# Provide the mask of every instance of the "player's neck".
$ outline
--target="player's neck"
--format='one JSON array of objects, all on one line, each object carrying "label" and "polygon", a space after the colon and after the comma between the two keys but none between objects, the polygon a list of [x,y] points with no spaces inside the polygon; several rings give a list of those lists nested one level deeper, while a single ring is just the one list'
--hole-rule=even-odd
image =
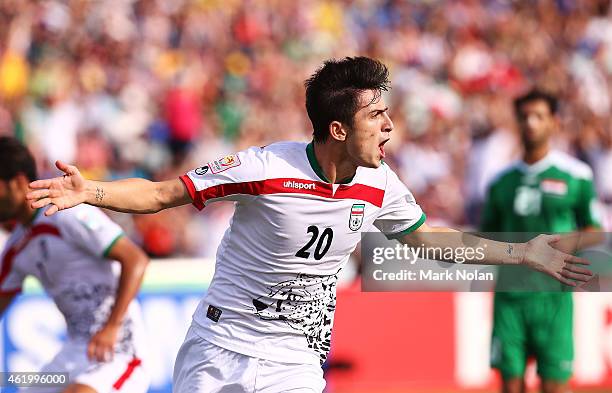
[{"label": "player's neck", "polygon": [[354,176],[356,172],[356,166],[347,158],[342,145],[334,143],[323,143],[317,144],[313,142],[315,157],[325,176],[325,179],[330,183],[342,183]]},{"label": "player's neck", "polygon": [[529,165],[535,164],[537,162],[543,159],[548,154],[550,150],[550,146],[547,144],[541,144],[543,145],[529,149],[525,149],[523,157],[523,161]]},{"label": "player's neck", "polygon": [[29,225],[36,217],[39,211],[39,209],[34,209],[30,207],[29,203],[25,203],[20,210],[16,217],[16,220],[23,225]]}]

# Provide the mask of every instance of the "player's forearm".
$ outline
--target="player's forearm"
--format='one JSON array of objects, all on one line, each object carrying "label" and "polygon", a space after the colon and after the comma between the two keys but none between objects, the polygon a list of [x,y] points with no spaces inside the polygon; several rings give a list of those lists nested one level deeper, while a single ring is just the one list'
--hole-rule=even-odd
[{"label": "player's forearm", "polygon": [[516,265],[523,264],[526,252],[526,243],[513,243],[496,241],[475,236],[471,234],[463,233],[467,241],[471,243],[475,241],[482,249],[483,258],[475,258],[469,259],[464,263],[473,264],[500,265]]},{"label": "player's forearm", "polygon": [[94,181],[90,180],[86,182],[85,199],[84,203],[116,211],[130,213],[154,213],[159,211],[166,207],[164,203],[163,196],[156,182],[138,178],[125,179],[109,182]]},{"label": "player's forearm", "polygon": [[[479,237],[468,233],[460,232],[450,228],[439,228],[429,227],[426,232],[415,232],[404,237],[402,241],[413,246],[418,246],[433,249],[451,249],[456,252],[450,253],[443,253],[447,255],[461,255],[463,263],[472,264],[495,265],[517,265],[523,263],[526,250],[526,243],[512,243],[495,241]],[[452,259],[446,259],[447,262],[457,262]]]},{"label": "player's forearm", "polygon": [[115,302],[107,321],[107,325],[120,326],[127,312],[129,305],[137,294],[142,283],[148,262],[148,258],[143,254],[137,257],[133,260],[122,263],[122,267]]},{"label": "player's forearm", "polygon": [[559,240],[554,243],[554,248],[567,253],[573,254],[588,248],[602,245],[606,239],[604,234],[598,229],[587,229],[584,231],[563,234]]}]

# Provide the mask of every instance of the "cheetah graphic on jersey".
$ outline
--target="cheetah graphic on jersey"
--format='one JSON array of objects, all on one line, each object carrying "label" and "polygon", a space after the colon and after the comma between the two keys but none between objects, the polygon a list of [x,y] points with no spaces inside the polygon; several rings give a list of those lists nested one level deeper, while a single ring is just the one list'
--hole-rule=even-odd
[{"label": "cheetah graphic on jersey", "polygon": [[[66,317],[67,327],[70,336],[89,340],[93,334],[102,328],[108,319],[115,301],[115,291],[111,286],[104,284],[89,285],[81,284],[74,284],[65,288],[58,297],[56,304]],[[135,349],[133,346],[133,322],[129,315],[126,315],[119,333],[115,348],[116,352],[120,353],[135,354]]]},{"label": "cheetah graphic on jersey", "polygon": [[337,280],[337,274],[324,276],[299,273],[294,279],[281,282],[269,288],[269,294],[253,299],[256,315],[264,320],[280,320],[285,322],[294,329],[301,331],[306,337],[309,348],[315,350],[319,356],[321,364],[325,361],[330,348],[332,326],[336,302],[335,288]]}]

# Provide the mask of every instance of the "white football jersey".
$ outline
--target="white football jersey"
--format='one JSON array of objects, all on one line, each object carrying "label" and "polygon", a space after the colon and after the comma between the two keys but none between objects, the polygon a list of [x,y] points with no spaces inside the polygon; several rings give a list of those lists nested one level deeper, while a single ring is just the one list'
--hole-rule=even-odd
[{"label": "white football jersey", "polygon": [[[288,363],[323,363],[329,350],[336,299],[335,289],[338,273],[360,240],[360,233],[371,230],[373,225],[390,237],[400,236],[417,228],[425,221],[425,215],[408,190],[389,167],[383,164],[377,169],[359,167],[355,176],[344,184],[329,184],[315,158],[313,144],[284,142],[260,148],[256,147],[213,161],[182,176],[195,206],[200,209],[212,202],[223,200],[236,201],[236,211],[217,252],[215,273],[207,293],[194,314],[194,320],[203,338],[221,347],[250,356]],[[206,234],[202,233],[202,241],[206,241]]]},{"label": "white football jersey", "polygon": [[[119,263],[108,259],[104,256],[123,234],[121,228],[97,208],[87,205],[80,205],[71,209],[63,210],[47,218],[40,209],[30,225],[17,225],[9,238],[1,255],[0,280],[0,294],[20,293],[24,278],[29,275],[35,276],[66,319],[68,339],[78,341],[86,341],[105,324],[113,307],[117,288],[120,269]],[[134,340],[141,323],[137,305],[132,301],[120,332],[115,352],[130,354],[135,354]]]}]

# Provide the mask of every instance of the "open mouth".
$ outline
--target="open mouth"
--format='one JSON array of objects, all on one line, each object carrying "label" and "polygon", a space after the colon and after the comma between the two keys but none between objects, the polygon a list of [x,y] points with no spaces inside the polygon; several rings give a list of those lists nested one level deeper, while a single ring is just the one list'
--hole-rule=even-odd
[{"label": "open mouth", "polygon": [[388,139],[385,140],[379,144],[379,150],[381,157],[381,158],[385,158],[385,154],[384,145],[390,140]]}]

